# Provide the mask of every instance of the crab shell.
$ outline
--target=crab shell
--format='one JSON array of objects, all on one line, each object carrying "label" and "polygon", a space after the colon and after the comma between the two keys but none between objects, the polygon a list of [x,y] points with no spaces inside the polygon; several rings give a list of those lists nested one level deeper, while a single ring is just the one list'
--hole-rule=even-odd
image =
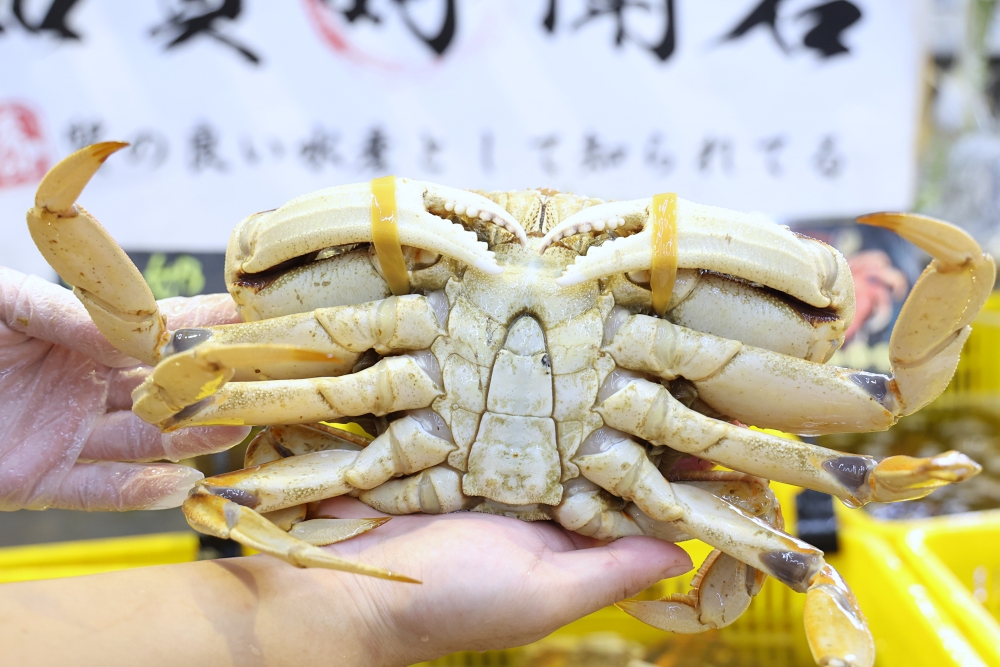
[{"label": "crab shell", "polygon": [[[671,253],[662,264],[660,204],[651,199],[612,203],[546,191],[475,193],[408,179],[332,187],[247,218],[235,229],[227,253],[226,277],[246,323],[168,331],[142,278],[103,228],[74,202],[102,161],[122,144],[106,143],[80,150],[55,167],[42,183],[27,221],[37,245],[81,299],[104,334],[119,348],[157,367],[133,395],[135,413],[165,430],[209,424],[269,425],[247,452],[247,469],[202,480],[183,506],[187,519],[199,531],[234,539],[293,563],[410,581],[403,575],[348,561],[319,548],[376,527],[381,521],[310,518],[308,504],[349,492],[385,514],[477,510],[532,520],[552,519],[570,530],[607,540],[641,534],[675,542],[695,536],[715,547],[687,594],[653,602],[622,602],[627,612],[664,630],[696,632],[729,624],[743,611],[768,574],[807,595],[805,630],[820,665],[871,665],[875,652],[861,612],[847,585],[814,548],[787,534],[766,479],[775,479],[836,495],[850,505],[911,499],[979,472],[976,464],[956,451],[929,458],[891,457],[880,462],[750,430],[744,424],[809,434],[885,429],[935,398],[949,382],[971,323],[994,285],[994,263],[967,234],[946,223],[910,214],[875,214],[859,221],[894,229],[934,258],[910,293],[890,342],[892,377],[827,366],[854,314],[853,286],[846,262],[836,250],[762,217],[667,197]],[[328,426],[337,421],[368,423],[369,438]],[[720,464],[737,472],[691,470],[685,456]]]}]

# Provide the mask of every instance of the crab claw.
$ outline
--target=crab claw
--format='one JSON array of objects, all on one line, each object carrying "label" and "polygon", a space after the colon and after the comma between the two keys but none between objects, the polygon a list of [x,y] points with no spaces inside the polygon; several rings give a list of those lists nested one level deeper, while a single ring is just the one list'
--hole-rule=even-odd
[{"label": "crab claw", "polygon": [[954,374],[962,347],[970,331],[969,325],[983,307],[993,288],[996,270],[995,263],[966,232],[951,224],[921,215],[901,213],[878,213],[858,218],[859,223],[887,228],[918,246],[934,258],[914,285],[899,315],[890,340],[889,353],[893,371],[892,390],[899,404],[899,415],[912,414],[942,393]]},{"label": "crab claw", "polygon": [[27,220],[30,233],[41,253],[62,279],[74,287],[74,293],[83,303],[102,334],[120,350],[147,363],[156,363],[167,340],[167,332],[153,295],[139,271],[99,222],[75,202],[91,178],[110,155],[128,145],[121,142],[103,142],[86,147],[72,154],[53,167],[43,179],[37,190],[34,207],[28,211]]},{"label": "crab claw", "polygon": [[[299,197],[275,210],[250,216],[236,228],[230,248],[236,255],[227,265],[227,279],[231,282],[240,274],[259,274],[285,262],[329,248],[372,241],[371,215],[372,191],[369,182],[332,187]],[[488,221],[514,233],[522,242],[526,242],[524,231],[513,217],[493,202],[477,194],[429,183],[398,177],[395,190],[397,231],[400,244],[448,256],[488,273],[496,274],[502,271],[485,243],[479,241],[475,232],[462,228]],[[453,215],[462,225],[430,212],[431,209]]]},{"label": "crab claw", "polygon": [[[706,269],[770,287],[817,308],[831,308],[849,321],[853,316],[853,283],[848,265],[842,256],[824,243],[798,235],[760,214],[744,213],[717,207],[705,206],[677,199],[677,267],[683,269]],[[557,240],[574,234],[609,232],[610,238],[599,245],[591,246],[586,255],[578,258],[555,282],[568,286],[614,274],[650,270],[653,255],[652,227],[649,223],[651,198],[602,204],[587,208],[571,216],[549,232],[542,241],[542,251]]]}]

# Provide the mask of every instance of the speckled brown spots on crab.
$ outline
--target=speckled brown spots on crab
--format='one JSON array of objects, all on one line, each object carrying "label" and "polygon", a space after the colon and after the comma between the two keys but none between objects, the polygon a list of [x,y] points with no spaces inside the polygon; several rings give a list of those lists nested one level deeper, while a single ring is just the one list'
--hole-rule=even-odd
[{"label": "speckled brown spots on crab", "polygon": [[771,575],[797,592],[806,592],[811,578],[825,563],[820,555],[791,551],[782,551],[776,550],[762,553],[759,558]]},{"label": "speckled brown spots on crab", "polygon": [[255,508],[260,504],[260,500],[255,494],[235,488],[227,487],[220,487],[207,484],[203,484],[196,487],[199,491],[204,491],[213,495],[221,497],[246,507]]}]

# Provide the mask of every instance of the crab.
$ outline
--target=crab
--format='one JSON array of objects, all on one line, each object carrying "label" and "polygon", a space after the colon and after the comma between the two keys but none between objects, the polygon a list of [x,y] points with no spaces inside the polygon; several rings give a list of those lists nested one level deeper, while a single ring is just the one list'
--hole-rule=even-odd
[{"label": "crab", "polygon": [[[763,428],[807,435],[884,430],[945,390],[975,318],[994,284],[995,264],[966,233],[946,223],[907,213],[865,215],[858,222],[890,228],[934,257],[904,305],[891,340],[892,377],[826,365],[854,316],[854,289],[848,264],[838,251],[758,215],[691,203],[671,195],[614,203],[543,190],[483,194],[402,178],[331,187],[244,219],[230,236],[225,277],[245,323],[168,331],[139,272],[98,222],[75,202],[91,177],[122,142],[85,147],[55,166],[40,184],[27,224],[40,251],[81,300],[104,335],[121,350],[155,367],[133,396],[135,414],[167,431],[194,425],[245,424],[267,426],[248,447],[245,469],[203,479],[182,506],[195,530],[236,541],[301,567],[319,567],[404,581],[414,580],[319,549],[377,526],[381,521],[315,517],[315,502],[347,493],[385,514],[477,511],[556,523],[601,541],[642,534],[673,542],[698,538],[716,549],[700,567],[688,594],[620,604],[631,615],[666,631],[693,633],[732,624],[770,575],[805,595],[805,632],[818,665],[871,666],[875,648],[855,596],[818,549],[786,533],[768,479],[830,493],[850,506],[913,499],[978,473],[979,465],[957,451],[926,458],[895,456],[879,461],[769,434]],[[730,468],[708,471],[698,461]],[[334,428],[352,421],[366,429]]]}]

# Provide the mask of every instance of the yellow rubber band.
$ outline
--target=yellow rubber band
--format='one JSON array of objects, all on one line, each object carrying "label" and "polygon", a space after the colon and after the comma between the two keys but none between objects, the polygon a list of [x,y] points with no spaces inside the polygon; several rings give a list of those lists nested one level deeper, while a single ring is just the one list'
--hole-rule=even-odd
[{"label": "yellow rubber band", "polygon": [[650,270],[650,284],[654,311],[661,316],[666,312],[674,287],[677,270],[677,193],[666,193],[654,195],[651,208],[652,226],[652,258]]},{"label": "yellow rubber band", "polygon": [[371,204],[371,223],[373,244],[384,276],[394,296],[407,295],[410,291],[409,275],[406,267],[398,234],[394,175],[371,180],[372,199]]}]

